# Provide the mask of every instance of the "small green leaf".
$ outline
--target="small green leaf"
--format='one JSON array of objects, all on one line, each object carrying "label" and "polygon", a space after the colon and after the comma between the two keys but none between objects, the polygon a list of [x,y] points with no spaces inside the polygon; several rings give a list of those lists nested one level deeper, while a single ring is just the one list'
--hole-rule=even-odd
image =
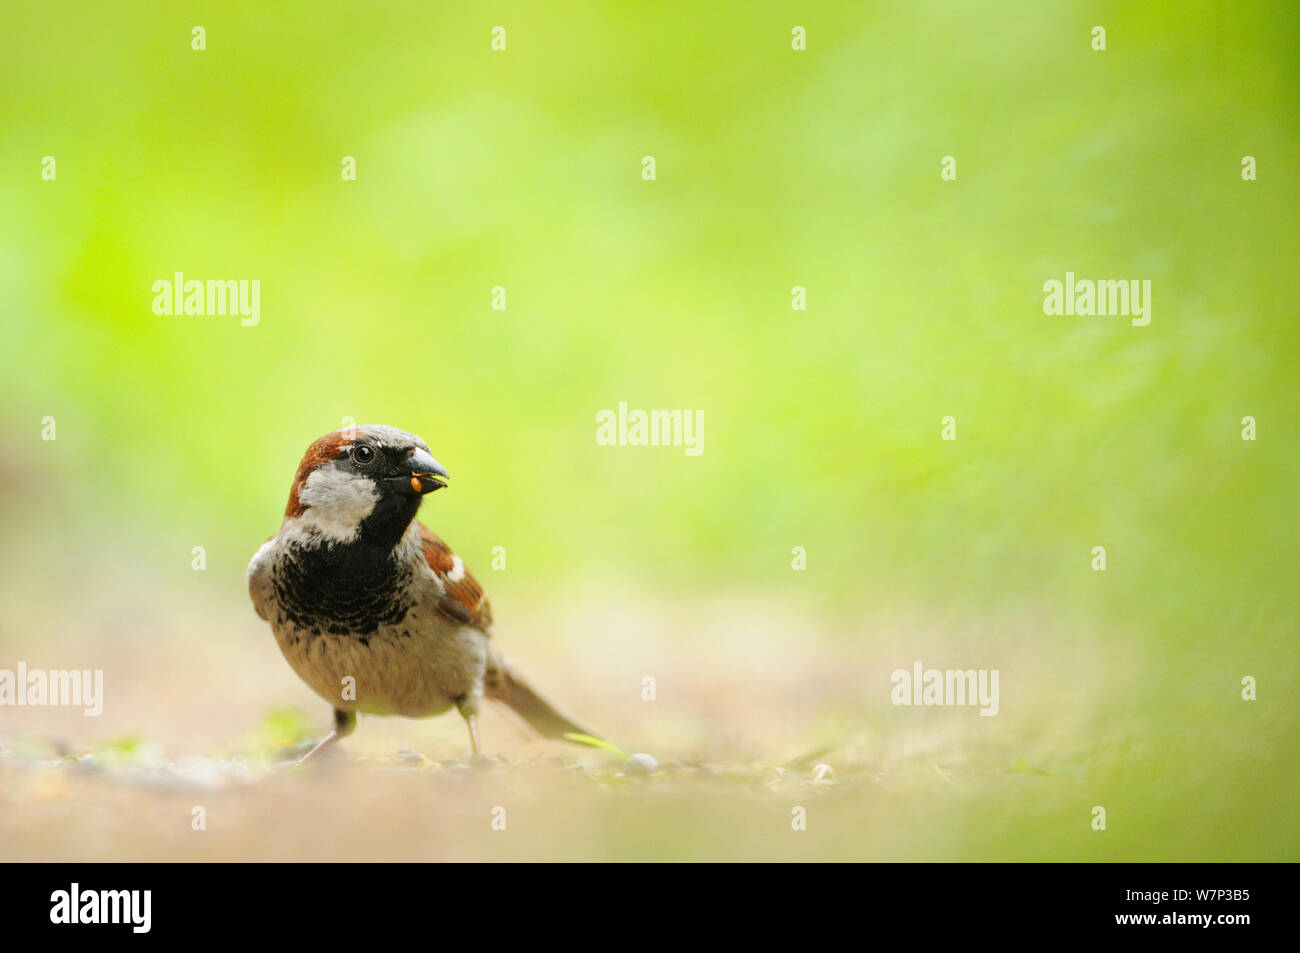
[{"label": "small green leaf", "polygon": [[564,739],[576,743],[609,751],[625,761],[629,757],[616,746],[609,742],[594,736],[573,732],[563,734]]}]

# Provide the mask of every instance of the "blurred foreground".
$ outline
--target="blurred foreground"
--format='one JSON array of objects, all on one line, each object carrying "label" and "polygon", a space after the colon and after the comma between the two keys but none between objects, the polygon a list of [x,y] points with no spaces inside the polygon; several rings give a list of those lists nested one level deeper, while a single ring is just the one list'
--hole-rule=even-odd
[{"label": "blurred foreground", "polygon": [[[629,753],[648,752],[661,766],[649,774],[630,771],[613,754],[534,740],[509,714],[490,706],[481,729],[492,764],[467,765],[464,726],[455,714],[424,721],[366,718],[333,755],[307,769],[276,767],[328,728],[328,709],[290,673],[264,626],[235,596],[217,606],[198,588],[164,591],[121,570],[122,589],[58,603],[25,593],[46,617],[5,640],[31,666],[53,663],[36,632],[62,632],[60,656],[105,669],[105,710],[97,719],[57,709],[7,708],[0,743],[0,860],[317,860],[747,858],[1210,860],[1296,858],[1297,835],[1293,709],[1238,700],[1233,675],[1184,679],[1151,663],[1138,646],[1108,650],[1103,663],[1043,608],[981,619],[899,611],[854,617],[767,596],[659,601],[641,595],[577,592],[564,606],[546,599],[498,601],[498,641],[538,685]],[[1001,667],[999,715],[981,718],[975,709],[898,708],[889,703],[890,673],[916,659]],[[1094,805],[1107,808],[1108,830],[1090,829]],[[207,830],[191,829],[195,807],[204,809]],[[655,678],[655,700],[642,700],[645,677]],[[799,807],[806,810],[806,831],[791,829]]]}]

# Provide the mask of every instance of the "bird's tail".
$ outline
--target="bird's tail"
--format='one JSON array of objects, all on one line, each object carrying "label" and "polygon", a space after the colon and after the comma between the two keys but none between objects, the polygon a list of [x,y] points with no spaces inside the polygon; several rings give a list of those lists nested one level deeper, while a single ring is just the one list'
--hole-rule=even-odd
[{"label": "bird's tail", "polygon": [[[531,727],[544,737],[567,740],[577,744],[592,746],[590,742],[602,742],[600,738],[574,722],[562,713],[550,702],[539,694],[500,657],[494,654],[490,659],[484,683],[484,695],[503,703],[520,715]],[[596,743],[595,747],[605,747]]]}]

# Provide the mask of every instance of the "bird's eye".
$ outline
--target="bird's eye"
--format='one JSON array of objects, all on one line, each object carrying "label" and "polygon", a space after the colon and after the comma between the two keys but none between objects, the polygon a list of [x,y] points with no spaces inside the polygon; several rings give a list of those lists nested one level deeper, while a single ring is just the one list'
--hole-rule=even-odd
[{"label": "bird's eye", "polygon": [[367,466],[373,463],[376,458],[376,452],[372,447],[363,444],[352,448],[351,455],[355,464],[361,467]]}]

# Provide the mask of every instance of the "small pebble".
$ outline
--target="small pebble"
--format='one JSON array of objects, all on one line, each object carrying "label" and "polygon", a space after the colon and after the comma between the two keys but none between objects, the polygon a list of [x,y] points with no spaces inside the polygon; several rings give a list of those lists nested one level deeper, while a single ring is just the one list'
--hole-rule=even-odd
[{"label": "small pebble", "polygon": [[642,775],[651,773],[658,769],[658,763],[650,754],[638,753],[630,756],[623,767],[623,773],[630,775]]}]

